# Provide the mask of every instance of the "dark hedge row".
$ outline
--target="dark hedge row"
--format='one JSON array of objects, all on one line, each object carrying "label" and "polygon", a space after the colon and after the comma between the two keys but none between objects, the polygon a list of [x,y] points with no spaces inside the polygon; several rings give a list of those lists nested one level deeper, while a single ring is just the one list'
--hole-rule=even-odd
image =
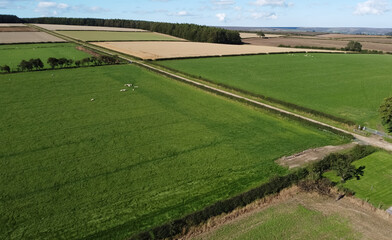
[{"label": "dark hedge row", "polygon": [[154,64],[167,69],[173,72],[174,72],[185,75],[202,80],[206,82],[210,83],[241,93],[254,97],[265,100],[269,102],[274,103],[293,109],[312,114],[312,115],[319,116],[325,118],[330,119],[334,121],[346,124],[352,126],[356,125],[353,121],[332,115],[322,112],[301,106],[270,97],[265,96],[260,94],[256,94],[251,92],[224,84],[215,82],[205,78],[200,77],[202,76],[197,76],[183,72],[180,71],[169,67],[163,66],[156,62],[152,64]]},{"label": "dark hedge row", "polygon": [[[225,213],[229,213],[239,207],[243,207],[258,199],[260,199],[268,195],[278,193],[282,190],[305,179],[312,172],[322,175],[324,172],[329,170],[333,161],[340,155],[345,155],[347,160],[351,162],[365,157],[376,151],[376,149],[370,146],[357,146],[343,154],[333,154],[329,155],[322,160],[314,164],[307,168],[300,169],[292,173],[285,176],[275,177],[268,182],[256,188],[249,191],[233,197],[229,199],[220,201],[201,210],[181,218],[154,228],[150,230],[138,234],[130,238],[131,240],[169,239],[179,234],[186,233],[192,227],[205,222],[212,217]],[[325,190],[330,186],[327,181],[320,179],[316,181],[322,184],[322,191],[329,192]]]},{"label": "dark hedge row", "polygon": [[132,237],[131,240],[166,239],[164,238],[169,238],[187,231],[193,226],[196,226],[206,221],[212,217],[217,216],[223,213],[228,213],[239,207],[245,206],[256,200],[268,195],[277,193],[286,188],[296,183],[307,176],[309,172],[305,169],[300,169],[300,170],[285,176],[276,177],[272,178],[269,182],[249,191],[236,196],[229,199],[220,201],[202,210],[188,215],[184,217],[157,227],[149,231],[143,232]]},{"label": "dark hedge row", "polygon": [[215,27],[204,26],[193,24],[165,23],[161,22],[141,21],[132,20],[114,19],[79,18],[63,18],[44,17],[40,18],[25,18],[23,20],[29,23],[54,24],[74,25],[95,26],[118,27],[142,29],[150,31],[157,32],[174,36],[192,41],[199,42],[223,43],[230,44],[241,44],[242,42],[238,31],[233,31]]}]

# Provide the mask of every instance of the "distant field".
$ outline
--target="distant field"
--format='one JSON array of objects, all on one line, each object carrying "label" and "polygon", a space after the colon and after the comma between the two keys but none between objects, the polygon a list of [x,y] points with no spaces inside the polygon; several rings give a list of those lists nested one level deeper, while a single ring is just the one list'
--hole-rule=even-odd
[{"label": "distant field", "polygon": [[[368,199],[370,203],[377,207],[380,205],[384,210],[392,206],[392,155],[386,152],[377,152],[369,156],[353,163],[357,167],[361,166],[365,166],[364,175],[360,180],[351,180],[345,183],[344,186],[356,192],[356,196],[364,200]],[[339,181],[335,173],[331,171],[331,172],[324,174],[335,181]]]},{"label": "distant field", "polygon": [[280,55],[250,56],[198,59],[160,61],[159,64],[211,80],[217,83],[221,83],[244,90],[292,103],[305,107],[351,120],[357,123],[375,128],[381,128],[378,109],[384,98],[392,96],[392,67],[392,56],[388,55],[328,54],[284,54]]},{"label": "distant field", "polygon": [[175,41],[184,40],[174,37],[158,33],[148,32],[120,32],[98,31],[57,31],[58,33],[77,39],[85,41]]},{"label": "distant field", "polygon": [[46,43],[44,44],[27,44],[5,45],[0,45],[0,66],[7,65],[11,67],[11,69],[16,69],[18,64],[23,60],[28,60],[32,58],[40,58],[45,65],[45,68],[51,68],[47,63],[47,59],[50,57],[60,58],[64,57],[68,59],[78,60],[82,59],[86,57],[90,57],[90,55],[84,52],[77,50],[75,44],[67,43]]},{"label": "distant field", "polygon": [[329,239],[360,239],[360,234],[356,233],[350,226],[348,220],[337,215],[331,216],[326,216],[321,212],[309,209],[299,204],[285,203],[251,215],[229,224],[224,225],[220,228],[202,236],[194,238],[195,239],[223,240],[246,239],[263,239],[267,240],[274,239],[295,239],[299,240],[306,239],[310,240]]},{"label": "distant field", "polygon": [[283,48],[258,46],[240,45],[218,44],[194,42],[96,42],[92,44],[137,57],[144,59],[156,60],[157,59],[182,58],[197,57],[214,56],[233,55],[256,54],[277,53],[300,52],[310,51],[311,52],[332,52],[330,51],[303,49]]},{"label": "distant field", "polygon": [[53,31],[62,30],[72,30],[97,31],[109,31],[128,32],[145,32],[145,30],[139,29],[127,28],[109,27],[89,26],[70,25],[66,25],[46,24],[33,24],[35,25],[42,28]]},{"label": "distant field", "polygon": [[[82,238],[99,239],[125,239],[135,233],[202,208],[219,200],[227,198],[263,183],[271,176],[285,174],[289,171],[274,162],[277,158],[307,149],[330,144],[337,145],[347,141],[335,135],[270,115],[264,112],[204,92],[195,88],[160,76],[131,65],[111,66],[0,75],[0,130],[0,182],[5,183],[0,185],[0,239],[14,238],[45,239],[78,239]],[[138,86],[135,91],[119,92],[127,82]]]},{"label": "distant field", "polygon": [[43,32],[0,32],[0,44],[24,43],[35,43],[54,42],[65,42],[65,40],[56,37]]},{"label": "distant field", "polygon": [[362,44],[362,48],[366,50],[374,50],[388,52],[392,52],[392,39],[385,36],[378,36],[356,35],[330,34],[325,35],[311,36],[299,36],[285,37],[264,39],[260,38],[254,38],[244,39],[244,42],[252,45],[263,46],[275,46],[284,45],[294,47],[299,46],[316,47],[335,48],[340,49],[346,47],[349,41],[353,40],[358,41]]},{"label": "distant field", "polygon": [[0,24],[0,32],[35,32],[39,31],[37,30],[36,29],[25,26],[1,26]]},{"label": "distant field", "polygon": [[[240,36],[242,39],[251,38],[259,38],[260,36],[255,33],[241,32],[240,31]],[[265,37],[272,38],[280,37],[284,35],[269,34],[265,34]]]}]

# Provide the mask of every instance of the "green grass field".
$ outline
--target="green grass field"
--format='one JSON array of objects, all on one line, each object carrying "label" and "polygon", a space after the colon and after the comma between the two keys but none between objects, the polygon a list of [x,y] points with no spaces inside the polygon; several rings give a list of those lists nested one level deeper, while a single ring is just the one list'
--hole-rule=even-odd
[{"label": "green grass field", "polygon": [[[385,209],[392,207],[392,190],[391,186],[392,182],[392,155],[386,152],[377,152],[373,154],[360,160],[354,162],[355,167],[365,166],[364,175],[360,180],[352,179],[343,184],[343,186],[350,189],[354,191],[356,196],[362,199],[367,200],[375,206]],[[330,171],[330,172],[323,174],[335,182],[339,182],[340,179],[337,177],[334,171]]]},{"label": "green grass field", "polygon": [[57,31],[58,33],[77,39],[85,41],[178,41],[178,38],[172,37],[168,35],[165,35],[152,32],[119,32],[97,31]]},{"label": "green grass field", "polygon": [[69,43],[45,43],[43,44],[22,44],[4,45],[0,45],[0,66],[7,65],[11,67],[11,69],[16,70],[18,64],[23,60],[28,60],[32,58],[40,58],[44,64],[46,69],[51,67],[47,63],[47,59],[50,57],[61,58],[63,57],[69,59],[78,60],[82,59],[86,57],[90,57],[90,55],[82,51],[77,50],[75,44]]},{"label": "green grass field", "polygon": [[366,125],[374,128],[379,127],[380,121],[378,114],[378,109],[384,98],[392,96],[392,55],[339,54],[297,54],[281,54],[277,55],[266,55],[196,59],[161,61],[159,64],[214,81],[259,94],[299,105],[305,107],[351,120],[362,125]]},{"label": "green grass field", "polygon": [[[209,94],[190,86],[157,75],[134,66],[124,65],[12,74],[0,77],[0,107],[2,111],[0,118],[0,183],[0,238],[56,239],[60,238],[75,239],[124,239],[137,232],[179,217],[259,185],[275,174],[285,174],[289,171],[273,163],[277,158],[307,149],[329,144],[339,144],[348,141],[330,133],[303,126],[299,123],[275,117],[235,102]],[[126,82],[138,85],[135,91],[120,92]]]},{"label": "green grass field", "polygon": [[237,221],[226,224],[219,228],[210,232],[203,236],[197,237],[195,239],[223,240],[246,239],[285,239],[298,240],[307,239],[311,240],[328,239],[359,239],[361,235],[356,233],[351,229],[347,220],[338,216],[326,216],[320,212],[306,208],[300,204],[284,203],[267,209],[251,215],[247,217],[241,218]]}]

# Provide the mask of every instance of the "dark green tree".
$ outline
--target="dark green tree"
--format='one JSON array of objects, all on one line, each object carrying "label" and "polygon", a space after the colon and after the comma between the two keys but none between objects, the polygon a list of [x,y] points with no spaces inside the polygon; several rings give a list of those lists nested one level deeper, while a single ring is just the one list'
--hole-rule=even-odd
[{"label": "dark green tree", "polygon": [[59,60],[56,58],[51,57],[49,58],[48,58],[47,62],[51,67],[53,69],[58,66],[58,64]]},{"label": "dark green tree", "polygon": [[388,132],[392,132],[392,97],[390,97],[385,99],[382,105],[380,106],[379,111],[381,117],[382,123],[387,130]]},{"label": "dark green tree", "polygon": [[265,35],[262,31],[258,31],[260,32],[257,32],[257,35],[260,37],[265,37]]},{"label": "dark green tree", "polygon": [[346,51],[353,51],[360,52],[362,50],[362,46],[361,43],[360,43],[356,41],[351,41],[347,44],[346,49]]},{"label": "dark green tree", "polygon": [[76,60],[75,63],[76,67],[80,67],[81,63],[81,61],[80,60]]},{"label": "dark green tree", "polygon": [[0,70],[6,72],[6,73],[10,73],[11,71],[10,67],[7,65],[3,65],[5,66],[0,66]]},{"label": "dark green tree", "polygon": [[353,166],[351,161],[347,155],[340,155],[340,156],[336,158],[332,164],[332,170],[335,170],[338,177],[339,176],[340,177],[342,182],[344,182],[355,177],[358,181],[360,178],[360,176],[363,176],[365,167],[363,166],[362,166],[357,169],[354,165]]}]

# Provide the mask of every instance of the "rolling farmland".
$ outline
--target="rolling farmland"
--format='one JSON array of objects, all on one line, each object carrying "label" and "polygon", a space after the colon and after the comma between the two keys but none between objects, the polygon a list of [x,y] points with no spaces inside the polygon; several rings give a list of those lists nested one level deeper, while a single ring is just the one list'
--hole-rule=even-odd
[{"label": "rolling farmland", "polygon": [[[0,181],[6,183],[0,186],[0,238],[38,238],[42,239],[65,238],[71,239],[82,238],[96,239],[100,238],[123,239],[133,234],[202,208],[207,205],[254,187],[276,174],[286,174],[288,170],[279,166],[274,162],[277,158],[310,148],[331,144],[337,145],[347,141],[330,133],[317,130],[289,120],[275,117],[238,103],[226,100],[133,66],[107,66],[101,67],[0,75],[0,106],[4,113],[0,117],[0,128],[2,132],[0,143]],[[127,82],[139,86],[124,92],[119,92]]]},{"label": "rolling farmland", "polygon": [[27,44],[5,45],[0,45],[0,66],[7,65],[11,67],[11,69],[16,69],[18,64],[23,60],[28,60],[32,58],[41,58],[41,59],[45,65],[45,68],[51,68],[46,62],[49,57],[65,58],[69,58],[75,60],[79,60],[90,56],[90,55],[82,51],[76,49],[76,45],[71,43],[48,43],[46,44]]},{"label": "rolling farmland", "polygon": [[59,33],[66,36],[85,41],[184,41],[184,40],[167,35],[162,34],[158,33],[148,32],[121,32],[99,31],[56,31]]},{"label": "rolling farmland", "polygon": [[390,77],[392,73],[390,66],[392,62],[392,56],[388,55],[342,54],[289,54],[285,55],[250,56],[217,58],[160,61],[158,64],[196,76],[200,76],[211,81],[277,99],[353,121],[357,123],[375,128],[381,128],[378,113],[378,109],[384,98],[392,95],[392,81]]},{"label": "rolling farmland", "polygon": [[[387,209],[392,206],[392,190],[391,186],[392,180],[392,154],[385,152],[376,152],[376,153],[357,161],[353,163],[356,167],[365,166],[364,175],[360,180],[355,180],[357,179],[350,180],[343,184],[346,187],[354,191],[356,196],[364,200],[367,200],[375,206]],[[336,175],[334,171],[331,172],[324,174],[328,177],[332,179],[337,182],[341,181]]]}]

